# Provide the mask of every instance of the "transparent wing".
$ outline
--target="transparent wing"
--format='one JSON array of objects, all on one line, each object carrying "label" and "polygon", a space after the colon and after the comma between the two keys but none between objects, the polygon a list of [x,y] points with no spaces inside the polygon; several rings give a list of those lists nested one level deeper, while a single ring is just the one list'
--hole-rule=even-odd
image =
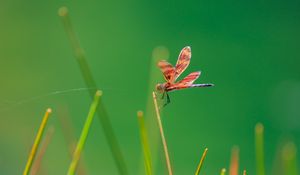
[{"label": "transparent wing", "polygon": [[191,48],[188,46],[187,46],[183,48],[180,53],[176,64],[175,69],[174,82],[177,79],[188,66],[190,62],[191,56]]},{"label": "transparent wing", "polygon": [[199,71],[191,73],[188,75],[183,79],[175,84],[176,85],[192,85],[195,80],[198,79],[201,74],[201,72]]},{"label": "transparent wing", "polygon": [[161,70],[163,74],[165,79],[167,80],[165,81],[172,82],[174,81],[175,69],[170,63],[165,60],[162,60],[158,62],[158,66]]},{"label": "transparent wing", "polygon": [[193,84],[196,79],[198,79],[201,74],[201,72],[199,71],[197,72],[195,72],[191,73],[183,79],[180,81],[174,84],[173,84],[167,88],[167,91],[171,91],[176,90],[188,88],[199,87],[204,87],[215,86],[212,84]]}]

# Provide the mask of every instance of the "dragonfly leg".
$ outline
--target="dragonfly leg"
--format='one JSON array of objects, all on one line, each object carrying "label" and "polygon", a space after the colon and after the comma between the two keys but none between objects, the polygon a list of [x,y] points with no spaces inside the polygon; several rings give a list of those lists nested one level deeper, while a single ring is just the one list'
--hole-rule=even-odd
[{"label": "dragonfly leg", "polygon": [[169,94],[167,93],[166,93],[167,97],[167,103],[168,103],[172,102],[170,100]]},{"label": "dragonfly leg", "polygon": [[161,98],[162,99],[164,99],[165,93],[167,92],[163,92],[163,94]]},{"label": "dragonfly leg", "polygon": [[170,103],[171,102],[170,99],[169,95],[166,91],[167,100],[165,104],[164,103],[164,107]]}]

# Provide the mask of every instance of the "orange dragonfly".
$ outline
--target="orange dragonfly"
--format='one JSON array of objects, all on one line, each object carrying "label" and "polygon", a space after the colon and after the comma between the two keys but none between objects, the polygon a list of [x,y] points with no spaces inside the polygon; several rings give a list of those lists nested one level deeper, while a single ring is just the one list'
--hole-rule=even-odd
[{"label": "orange dragonfly", "polygon": [[163,74],[166,81],[165,83],[156,85],[156,90],[162,94],[162,100],[166,94],[167,98],[167,102],[163,105],[166,106],[169,102],[170,104],[170,98],[168,94],[168,92],[187,88],[202,87],[207,87],[214,86],[214,84],[193,84],[194,81],[200,76],[201,72],[199,71],[190,73],[190,74],[185,77],[185,78],[178,82],[175,82],[177,78],[181,75],[188,66],[190,62],[191,56],[191,49],[188,45],[182,49],[180,53],[175,67],[174,67],[169,63],[165,60],[162,60],[158,62],[158,66],[161,70]]}]

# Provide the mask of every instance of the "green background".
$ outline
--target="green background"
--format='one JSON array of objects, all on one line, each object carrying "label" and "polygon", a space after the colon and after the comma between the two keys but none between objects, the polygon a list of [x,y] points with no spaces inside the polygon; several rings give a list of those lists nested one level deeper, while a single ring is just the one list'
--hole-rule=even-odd
[{"label": "green background", "polygon": [[[150,89],[155,87],[149,87],[150,69],[155,66],[151,60],[153,50],[160,45],[168,49],[170,63],[174,64],[181,49],[188,44],[192,49],[191,64],[184,74],[201,69],[202,75],[196,83],[214,83],[216,87],[210,88],[182,90],[170,93],[172,103],[164,108],[163,123],[175,174],[193,174],[204,148],[210,148],[201,174],[219,174],[221,168],[229,166],[231,147],[238,144],[240,151],[240,172],[245,168],[251,174],[255,174],[254,126],[258,122],[265,124],[265,142],[266,170],[267,174],[278,174],[276,161],[282,144],[289,139],[300,145],[300,67],[300,2],[291,0],[260,1],[238,1],[234,0],[204,1],[189,0],[185,1],[132,1],[41,1],[1,0],[0,5],[0,144],[0,174],[10,175],[21,174],[24,168],[30,148],[46,108],[50,107],[54,110],[48,126],[54,125],[55,133],[44,157],[40,174],[66,174],[70,162],[70,158],[60,119],[65,118],[71,122],[73,138],[77,141],[91,102],[87,90],[69,91],[65,93],[52,94],[57,91],[86,87],[84,82],[60,18],[57,13],[59,7],[67,5],[77,35],[84,50],[94,77],[100,88],[104,92],[103,101],[107,109],[126,161],[130,174],[142,174],[143,170],[142,156],[136,111],[145,110]],[[98,118],[95,118],[84,151],[84,165],[88,174],[117,174],[117,170],[107,144]],[[160,140],[157,140],[159,151],[156,155],[156,174],[166,174],[165,164]],[[149,134],[159,131],[148,129]],[[150,119],[155,116],[145,116]],[[161,82],[161,77],[156,80]]]}]

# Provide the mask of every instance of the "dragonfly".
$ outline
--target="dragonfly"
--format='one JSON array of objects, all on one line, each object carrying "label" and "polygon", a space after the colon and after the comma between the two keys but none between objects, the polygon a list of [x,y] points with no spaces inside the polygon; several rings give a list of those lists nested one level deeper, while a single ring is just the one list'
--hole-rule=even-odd
[{"label": "dragonfly", "polygon": [[180,53],[176,64],[175,67],[171,64],[165,60],[163,60],[159,61],[157,65],[160,69],[161,70],[166,81],[165,83],[159,84],[156,85],[156,89],[158,92],[163,94],[162,97],[163,100],[165,96],[167,97],[167,101],[166,102],[163,106],[165,106],[170,103],[170,98],[168,92],[169,92],[182,89],[200,87],[210,87],[215,85],[210,83],[204,84],[193,84],[196,79],[198,79],[201,74],[201,71],[197,71],[191,73],[181,80],[177,82],[175,82],[179,76],[183,73],[188,66],[189,66],[191,58],[191,46],[187,46],[182,49]]}]

